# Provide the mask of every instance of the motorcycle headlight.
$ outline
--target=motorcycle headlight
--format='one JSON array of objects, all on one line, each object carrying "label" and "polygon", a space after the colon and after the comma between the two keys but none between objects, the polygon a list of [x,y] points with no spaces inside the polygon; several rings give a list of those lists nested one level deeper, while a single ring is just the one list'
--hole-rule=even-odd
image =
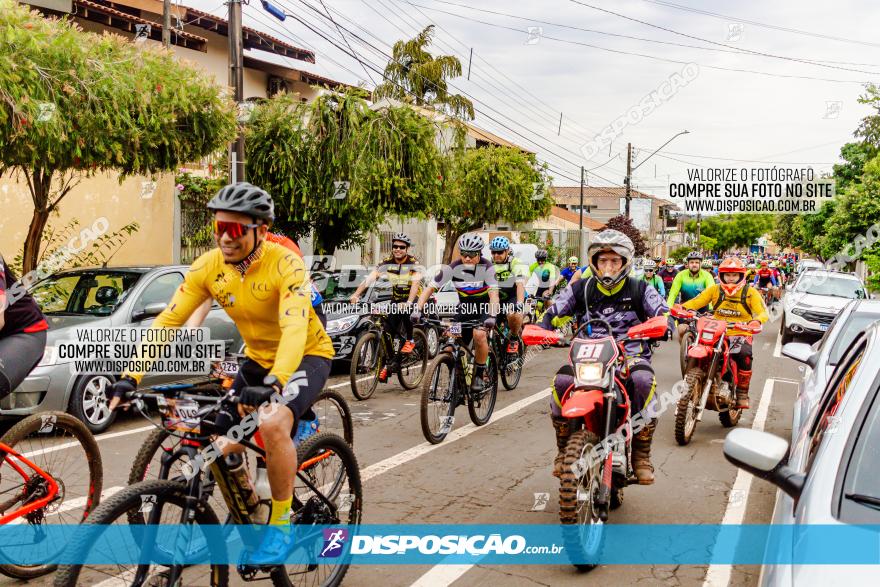
[{"label": "motorcycle headlight", "polygon": [[58,363],[58,356],[57,347],[53,346],[46,346],[44,352],[43,357],[37,365],[37,367],[41,367],[52,366]]},{"label": "motorcycle headlight", "polygon": [[328,321],[326,331],[328,335],[344,332],[350,329],[355,325],[359,318],[358,314]]},{"label": "motorcycle headlight", "polygon": [[604,364],[597,362],[588,362],[586,363],[580,363],[577,365],[576,374],[578,383],[582,385],[590,385],[601,384],[604,378]]}]

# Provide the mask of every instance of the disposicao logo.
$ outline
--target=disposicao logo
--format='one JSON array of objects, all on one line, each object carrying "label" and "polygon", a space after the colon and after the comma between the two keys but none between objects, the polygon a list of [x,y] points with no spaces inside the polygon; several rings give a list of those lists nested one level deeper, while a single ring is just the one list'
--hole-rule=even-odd
[{"label": "disposicao logo", "polygon": [[323,530],[324,542],[323,548],[320,554],[321,558],[337,557],[341,555],[344,549],[344,545],[350,535],[347,529],[340,529],[328,528]]}]

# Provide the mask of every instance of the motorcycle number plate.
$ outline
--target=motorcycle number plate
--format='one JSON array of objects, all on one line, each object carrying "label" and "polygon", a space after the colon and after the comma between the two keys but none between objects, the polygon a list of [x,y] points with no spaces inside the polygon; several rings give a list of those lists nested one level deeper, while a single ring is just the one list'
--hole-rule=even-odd
[{"label": "motorcycle number plate", "polygon": [[584,360],[594,360],[599,359],[602,351],[602,345],[587,343],[579,345],[577,356],[575,357],[577,361]]}]

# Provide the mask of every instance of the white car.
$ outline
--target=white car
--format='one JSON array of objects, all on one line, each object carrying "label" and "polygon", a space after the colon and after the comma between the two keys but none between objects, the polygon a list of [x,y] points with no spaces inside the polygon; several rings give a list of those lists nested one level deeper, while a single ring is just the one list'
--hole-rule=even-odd
[{"label": "white car", "polygon": [[822,269],[812,269],[799,277],[792,289],[787,292],[783,300],[783,319],[780,326],[780,333],[783,344],[790,342],[796,335],[815,339],[822,336],[836,316],[851,299],[868,299],[868,294],[861,280],[854,274]]}]

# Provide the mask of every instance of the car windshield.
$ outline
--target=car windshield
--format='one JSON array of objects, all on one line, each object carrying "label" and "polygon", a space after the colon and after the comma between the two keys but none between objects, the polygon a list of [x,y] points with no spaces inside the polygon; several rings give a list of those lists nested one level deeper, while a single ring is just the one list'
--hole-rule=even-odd
[{"label": "car windshield", "polygon": [[835,339],[832,347],[829,352],[829,365],[837,365],[843,354],[857,335],[874,322],[880,319],[880,315],[864,314],[854,314],[847,323],[839,327],[841,330]]},{"label": "car windshield", "polygon": [[112,314],[133,286],[140,279],[141,274],[129,272],[101,271],[80,272],[60,274],[48,277],[35,285],[31,293],[43,312],[48,315],[89,315],[106,316]]},{"label": "car windshield", "polygon": [[[344,272],[312,273],[313,283],[326,301],[335,302],[347,302],[355,292],[359,284],[363,282],[367,274],[361,271],[342,271]],[[370,301],[375,295],[374,290],[387,286],[387,281],[380,278],[362,297],[362,301]]]},{"label": "car windshield", "polygon": [[864,289],[859,281],[855,279],[848,279],[816,274],[811,275],[809,274],[802,277],[798,282],[794,291],[798,293],[806,293],[815,295],[826,296],[839,297],[851,299],[863,299],[865,295]]}]

